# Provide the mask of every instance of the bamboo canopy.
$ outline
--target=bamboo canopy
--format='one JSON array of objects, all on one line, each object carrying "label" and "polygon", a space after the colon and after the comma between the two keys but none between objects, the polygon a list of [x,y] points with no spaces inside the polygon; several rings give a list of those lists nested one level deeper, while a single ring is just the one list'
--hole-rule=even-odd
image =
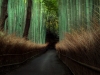
[{"label": "bamboo canopy", "polygon": [[[8,31],[8,34],[12,34],[14,33],[18,36],[22,37],[24,32],[26,20],[27,13],[28,1],[26,0],[8,0],[8,10],[7,8],[8,12],[8,18],[6,19],[4,28],[7,33]],[[29,33],[28,36],[29,40],[33,41],[37,43],[45,43],[45,38],[46,30],[45,32],[44,18],[43,20],[44,16],[43,11],[44,11],[43,7],[42,0],[38,0],[38,1],[36,0],[32,0],[32,10],[31,8],[32,12],[31,21],[30,25],[31,24],[29,29]],[[1,3],[0,3],[0,4],[3,4]],[[0,1],[1,2],[3,1]]]},{"label": "bamboo canopy", "polygon": [[[58,13],[59,11],[59,16],[56,17],[59,18],[59,26],[55,28],[59,28],[59,35],[60,41],[63,38],[65,33],[67,32],[71,32],[73,29],[78,30],[82,27],[88,30],[90,29],[92,25],[100,24],[100,0],[58,0],[59,4],[57,5],[59,5],[58,9],[59,7]],[[25,32],[25,26],[27,19],[27,15],[28,3],[29,5],[28,0],[8,0],[7,8],[7,14],[8,16],[6,20],[4,19],[5,21],[4,30],[10,34],[16,33],[15,34],[18,36],[23,37],[23,33]],[[45,43],[46,32],[46,28],[45,21],[47,16],[48,19],[48,13],[51,14],[51,13],[46,11],[46,6],[44,6],[43,0],[30,0],[32,1],[32,5],[30,11],[31,9],[31,16],[29,28],[29,33],[27,30],[28,34],[28,39],[37,43]],[[1,19],[2,11],[3,0],[0,0],[0,17]],[[53,15],[49,15],[49,16],[53,16],[54,14]],[[51,27],[50,30],[53,30]],[[26,29],[28,30],[27,27]],[[53,24],[52,22],[51,24]],[[57,25],[54,26],[57,26],[58,24]],[[54,27],[53,25],[52,27]]]}]

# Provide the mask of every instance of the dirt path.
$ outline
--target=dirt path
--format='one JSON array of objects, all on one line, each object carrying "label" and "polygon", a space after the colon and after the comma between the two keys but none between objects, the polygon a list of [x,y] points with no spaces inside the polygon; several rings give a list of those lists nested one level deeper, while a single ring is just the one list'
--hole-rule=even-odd
[{"label": "dirt path", "polygon": [[73,75],[69,69],[61,62],[57,56],[56,51],[54,50],[48,50],[47,52],[36,58],[30,61],[25,65],[24,65],[17,69],[12,72],[11,72],[5,75]]}]

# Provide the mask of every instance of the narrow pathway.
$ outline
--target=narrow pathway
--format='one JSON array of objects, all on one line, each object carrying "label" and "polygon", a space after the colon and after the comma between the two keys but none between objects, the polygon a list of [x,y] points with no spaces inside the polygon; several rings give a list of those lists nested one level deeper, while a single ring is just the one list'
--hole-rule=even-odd
[{"label": "narrow pathway", "polygon": [[11,72],[5,75],[73,75],[69,69],[61,62],[57,56],[56,51],[54,50],[48,50],[47,52],[36,58],[30,61],[25,65],[24,65],[17,69],[12,72]]}]

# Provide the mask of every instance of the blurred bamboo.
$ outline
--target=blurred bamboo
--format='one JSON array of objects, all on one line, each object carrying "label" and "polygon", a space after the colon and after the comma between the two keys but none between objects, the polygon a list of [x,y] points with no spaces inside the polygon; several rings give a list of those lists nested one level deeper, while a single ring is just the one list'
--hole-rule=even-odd
[{"label": "blurred bamboo", "polygon": [[32,1],[33,0],[28,0],[28,1],[27,14],[25,27],[23,35],[24,38],[28,39],[28,35],[30,26],[31,14]]},{"label": "blurred bamboo", "polygon": [[2,7],[2,0],[0,0],[0,17],[1,19],[1,15]]},{"label": "blurred bamboo", "polygon": [[3,31],[4,29],[5,20],[6,20],[8,16],[7,12],[7,8],[8,0],[0,0],[0,27]]},{"label": "blurred bamboo", "polygon": [[46,28],[45,30],[44,17],[44,11],[43,13],[44,10],[42,2],[42,0],[32,0],[32,10],[31,19],[31,23],[28,36],[29,38],[30,39],[35,42],[38,43],[45,43],[45,38],[46,30],[45,32]]},{"label": "blurred bamboo", "polygon": [[[95,22],[98,21],[100,22],[99,18],[100,20],[100,18],[98,14],[100,14],[100,1],[98,0],[59,0],[59,33],[60,41],[64,36],[65,32],[70,32],[74,29],[77,30],[81,29],[79,28],[82,27],[88,30],[92,27],[91,26],[99,22]],[[93,21],[94,19],[94,23]]]},{"label": "blurred bamboo", "polygon": [[8,23],[6,20],[5,27],[5,31],[8,31],[9,34],[16,33],[16,35],[22,37],[24,31],[26,20],[26,15],[27,11],[26,13],[27,9],[27,0],[14,0],[16,1],[12,0],[8,0]]}]

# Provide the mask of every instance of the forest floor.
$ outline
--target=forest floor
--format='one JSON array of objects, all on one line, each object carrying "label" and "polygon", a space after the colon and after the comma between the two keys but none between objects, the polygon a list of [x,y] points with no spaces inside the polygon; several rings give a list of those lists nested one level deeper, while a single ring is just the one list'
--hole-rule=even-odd
[{"label": "forest floor", "polygon": [[7,75],[73,75],[69,69],[70,68],[66,67],[66,65],[62,63],[62,62],[58,57],[56,52],[57,51],[52,49],[50,50],[49,50],[45,53],[37,57],[32,59],[25,64],[14,70],[13,70],[6,74]]}]

